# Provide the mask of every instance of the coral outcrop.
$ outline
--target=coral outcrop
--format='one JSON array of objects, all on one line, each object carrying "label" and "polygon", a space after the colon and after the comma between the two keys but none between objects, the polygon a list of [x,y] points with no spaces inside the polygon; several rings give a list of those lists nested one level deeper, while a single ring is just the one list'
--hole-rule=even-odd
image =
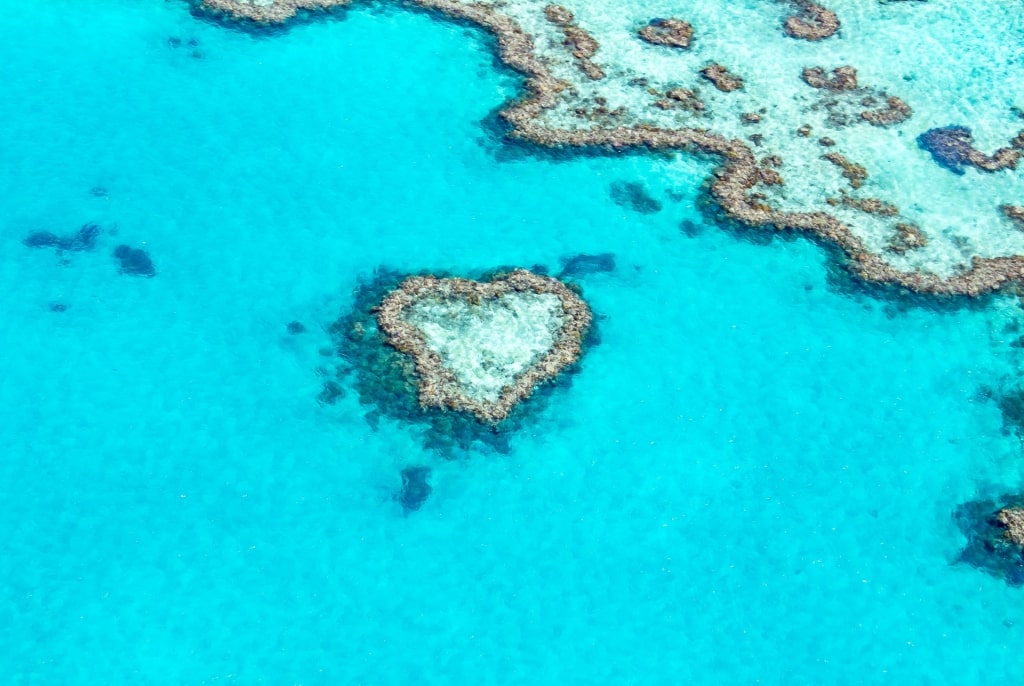
[{"label": "coral outcrop", "polygon": [[953,516],[967,539],[967,544],[961,552],[960,561],[969,564],[1003,580],[1011,586],[1024,586],[1024,495],[1003,495],[996,498],[969,502],[959,507]]},{"label": "coral outcrop", "polygon": [[652,20],[638,32],[639,37],[646,42],[651,44],[684,49],[689,49],[693,35],[693,28],[688,22],[673,18],[657,18]]},{"label": "coral outcrop", "polygon": [[797,12],[785,20],[783,28],[786,34],[791,37],[811,41],[816,41],[831,37],[840,29],[840,23],[836,14],[823,6],[808,0],[788,0]]}]

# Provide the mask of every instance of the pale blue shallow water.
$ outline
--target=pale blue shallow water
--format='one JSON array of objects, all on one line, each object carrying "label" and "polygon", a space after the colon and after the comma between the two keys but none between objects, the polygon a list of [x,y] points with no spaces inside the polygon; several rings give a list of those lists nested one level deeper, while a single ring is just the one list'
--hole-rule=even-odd
[{"label": "pale blue shallow water", "polygon": [[[1022,591],[954,561],[963,541],[950,512],[976,494],[1018,489],[1023,482],[1019,441],[1003,434],[998,408],[977,399],[980,386],[1008,383],[1021,363],[1002,328],[1018,316],[1014,304],[997,300],[981,310],[910,308],[842,292],[828,282],[828,256],[806,240],[757,245],[710,226],[693,239],[679,232],[680,220],[702,221],[693,204],[706,167],[693,162],[693,183],[671,202],[650,158],[547,160],[509,155],[481,123],[516,89],[480,34],[418,14],[364,9],[263,39],[194,20],[181,2],[4,3],[0,28],[0,286],[3,292],[0,447],[0,675],[13,684],[681,684],[996,684],[1024,679]],[[475,272],[506,264],[557,266],[560,255],[615,252],[617,272],[582,279],[603,335],[567,388],[559,388],[513,439],[509,456],[479,451],[450,462],[422,449],[421,429],[386,420],[374,431],[354,393],[328,408],[317,405],[326,325],[348,306],[352,289],[379,266]],[[58,256],[20,243],[33,230],[71,233],[88,221],[109,228],[93,251]],[[432,498],[408,518],[391,498],[403,466],[420,463],[434,468]],[[642,180],[666,207],[643,216],[610,201],[610,183]],[[159,273],[153,280],[119,275],[110,253],[120,242],[148,249]],[[285,333],[291,319],[310,327],[301,337]]]}]

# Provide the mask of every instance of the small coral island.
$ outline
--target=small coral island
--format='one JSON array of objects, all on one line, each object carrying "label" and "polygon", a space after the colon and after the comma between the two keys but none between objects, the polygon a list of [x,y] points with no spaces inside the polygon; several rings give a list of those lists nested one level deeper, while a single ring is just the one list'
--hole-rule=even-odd
[{"label": "small coral island", "polygon": [[1024,586],[1024,495],[1006,495],[995,499],[974,501],[964,504],[957,510],[955,517],[961,529],[968,538],[968,542],[961,554],[960,560],[1002,579],[1011,586]]},{"label": "small coral island", "polygon": [[496,423],[506,418],[518,402],[529,396],[538,384],[553,378],[580,358],[583,338],[591,324],[591,311],[584,301],[561,281],[524,270],[518,270],[484,283],[461,278],[410,277],[384,298],[377,313],[377,322],[386,343],[415,360],[420,405],[469,412],[483,422]]}]

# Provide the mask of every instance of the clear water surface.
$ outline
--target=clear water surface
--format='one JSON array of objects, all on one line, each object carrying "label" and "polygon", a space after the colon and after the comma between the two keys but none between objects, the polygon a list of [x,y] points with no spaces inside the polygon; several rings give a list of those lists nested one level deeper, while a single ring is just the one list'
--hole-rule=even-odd
[{"label": "clear water surface", "polygon": [[[695,204],[707,165],[691,160],[688,184],[664,187],[663,159],[649,157],[541,159],[505,147],[482,125],[517,87],[480,33],[400,9],[364,8],[263,39],[193,19],[183,2],[3,2],[0,28],[0,283],[4,304],[0,335],[0,532],[0,675],[11,684],[773,684],[994,684],[1023,679],[1024,594],[953,560],[963,541],[949,514],[975,494],[1020,488],[1021,445],[1002,431],[998,408],[977,398],[980,386],[1012,383],[1021,359],[1003,328],[1018,317],[1015,303],[997,299],[983,309],[943,311],[857,296],[835,285],[825,251],[804,240],[757,244],[703,223]],[[386,420],[374,431],[353,392],[333,406],[317,405],[326,325],[349,305],[353,288],[380,266],[472,272],[502,265],[548,264],[579,252],[615,252],[617,272],[581,279],[603,333],[568,388],[560,389],[514,438],[509,456],[479,451],[448,462],[424,450],[418,428]],[[59,254],[21,245],[30,231],[73,232],[89,221],[106,228],[94,250]],[[391,497],[409,464],[432,466],[434,493],[422,509],[406,518]],[[665,209],[645,216],[613,203],[608,186],[617,181],[643,182]],[[111,251],[122,242],[149,251],[159,273],[151,279],[119,275]],[[308,325],[302,336],[285,332],[291,319]]]}]

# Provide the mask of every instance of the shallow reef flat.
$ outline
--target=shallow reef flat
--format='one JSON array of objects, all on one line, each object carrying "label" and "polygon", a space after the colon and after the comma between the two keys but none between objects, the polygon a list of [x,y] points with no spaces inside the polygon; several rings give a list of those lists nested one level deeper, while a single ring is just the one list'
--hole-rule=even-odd
[{"label": "shallow reef flat", "polygon": [[[689,0],[618,3],[607,0],[566,0],[560,5],[538,0],[466,3],[455,0],[413,0],[413,4],[482,27],[497,38],[500,60],[525,77],[523,96],[502,110],[512,137],[538,145],[617,150],[641,148],[707,153],[720,161],[708,185],[709,196],[728,218],[750,226],[807,232],[837,247],[854,273],[867,280],[895,284],[920,292],[978,294],[1024,279],[1024,182],[1017,164],[1024,149],[1024,117],[1015,100],[1024,83],[1019,67],[1024,6],[993,0],[964,3],[953,0],[744,0],[736,3]],[[299,12],[334,7],[344,0],[204,0],[206,10],[261,23],[282,23]]]}]

